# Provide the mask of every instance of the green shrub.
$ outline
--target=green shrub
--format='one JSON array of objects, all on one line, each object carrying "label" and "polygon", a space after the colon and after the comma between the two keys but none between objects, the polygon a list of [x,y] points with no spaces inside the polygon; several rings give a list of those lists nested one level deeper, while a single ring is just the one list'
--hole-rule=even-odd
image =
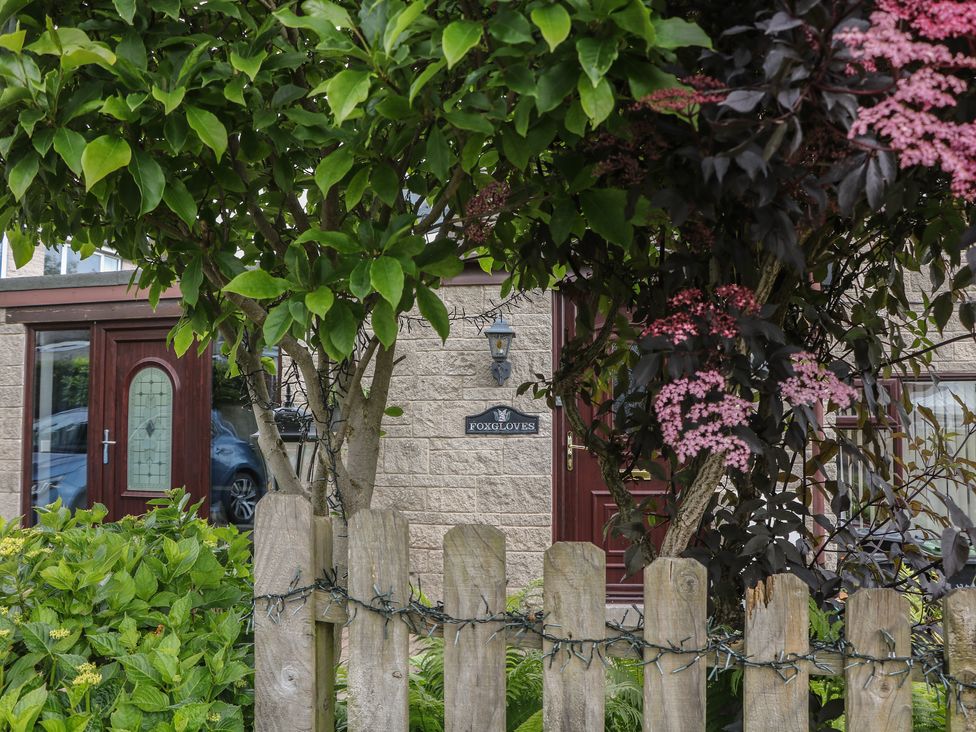
[{"label": "green shrub", "polygon": [[103,524],[104,507],[71,513],[57,503],[40,512],[39,525],[29,529],[0,522],[0,730],[60,732],[104,731],[195,732],[199,730],[242,730],[252,728],[252,646],[247,627],[251,593],[250,541],[231,527],[212,527],[198,518],[185,492],[177,491],[157,501],[147,516]]}]

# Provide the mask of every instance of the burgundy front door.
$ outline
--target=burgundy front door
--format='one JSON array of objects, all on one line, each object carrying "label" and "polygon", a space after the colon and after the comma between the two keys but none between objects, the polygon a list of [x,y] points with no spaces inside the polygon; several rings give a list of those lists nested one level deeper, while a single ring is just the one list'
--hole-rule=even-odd
[{"label": "burgundy front door", "polygon": [[148,324],[96,325],[93,331],[93,347],[98,356],[93,374],[89,430],[89,448],[92,489],[89,500],[105,503],[112,519],[145,513],[148,500],[159,497],[167,489],[185,486],[195,500],[208,499],[210,474],[210,353],[199,354],[193,349],[179,359],[166,342],[169,325]]},{"label": "burgundy front door", "polygon": [[[554,541],[590,541],[606,550],[607,600],[626,602],[641,602],[643,598],[643,580],[641,573],[627,578],[623,557],[628,544],[620,538],[604,537],[604,527],[616,511],[616,506],[602,477],[597,458],[582,447],[582,437],[573,433],[562,409],[557,409],[554,424]],[[555,300],[554,335],[555,358],[558,365],[559,350],[575,333],[575,308],[567,298],[557,296]],[[662,496],[661,506],[668,489],[666,483],[642,474],[627,483],[627,487],[638,502],[649,496]],[[579,400],[578,406],[584,420],[588,423],[593,419],[594,407]],[[652,531],[652,540],[659,546],[666,530],[666,525],[658,525]]]}]

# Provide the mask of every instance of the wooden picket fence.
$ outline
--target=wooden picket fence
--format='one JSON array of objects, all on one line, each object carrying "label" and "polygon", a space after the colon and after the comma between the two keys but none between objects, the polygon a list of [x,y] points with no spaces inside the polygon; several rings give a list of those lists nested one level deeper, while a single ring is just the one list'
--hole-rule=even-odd
[{"label": "wooden picket fence", "polygon": [[[258,505],[255,529],[255,650],[256,731],[261,732],[330,732],[334,727],[334,624],[346,624],[348,730],[352,732],[405,732],[408,728],[409,633],[431,633],[422,616],[414,623],[337,603],[329,593],[317,589],[304,600],[268,604],[268,598],[310,583],[331,565],[331,522],[312,515],[310,504],[300,496],[269,494]],[[922,673],[899,659],[911,656],[911,620],[907,599],[893,590],[862,589],[847,600],[845,631],[850,654],[823,654],[785,669],[762,664],[809,653],[808,591],[796,576],[777,575],[747,592],[744,640],[744,731],[777,732],[808,729],[808,684],[810,675],[846,676],[846,729],[856,732],[912,730],[912,684]],[[574,640],[558,644],[553,662],[543,662],[543,713],[546,732],[585,732],[604,730],[605,668],[584,642],[614,635],[606,625],[604,552],[593,544],[560,542],[545,552],[543,594],[545,636]],[[692,560],[659,559],[645,570],[644,621],[644,731],[697,732],[704,730],[707,667],[727,664],[731,656],[652,652],[651,646],[700,649],[707,647],[705,569]],[[554,641],[537,633],[499,632],[499,621],[450,626],[445,644],[445,729],[449,732],[505,732],[507,645],[553,650]],[[455,618],[484,618],[504,611],[506,598],[505,536],[500,530],[480,524],[453,527],[444,538],[444,613]],[[351,518],[349,533],[348,597],[371,604],[380,596],[389,608],[409,603],[408,525],[401,515],[391,510],[366,510]],[[949,730],[976,730],[976,657],[976,588],[951,592],[944,604],[945,649],[949,674],[966,685],[949,695]],[[637,657],[632,643],[602,645],[608,656]],[[857,663],[855,654],[892,660]]]}]

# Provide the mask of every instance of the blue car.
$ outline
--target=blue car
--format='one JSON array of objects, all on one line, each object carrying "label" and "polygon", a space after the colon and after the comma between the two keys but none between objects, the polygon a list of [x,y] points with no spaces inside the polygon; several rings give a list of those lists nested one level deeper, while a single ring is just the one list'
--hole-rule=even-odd
[{"label": "blue car", "polygon": [[[88,409],[82,407],[59,412],[34,422],[33,441],[31,499],[33,505],[46,505],[60,498],[65,506],[73,510],[87,507],[87,445]],[[255,506],[266,490],[267,476],[263,461],[249,442],[240,438],[234,428],[217,410],[212,410],[211,473],[211,515],[217,519],[221,518],[238,525],[250,525],[253,521]]]}]

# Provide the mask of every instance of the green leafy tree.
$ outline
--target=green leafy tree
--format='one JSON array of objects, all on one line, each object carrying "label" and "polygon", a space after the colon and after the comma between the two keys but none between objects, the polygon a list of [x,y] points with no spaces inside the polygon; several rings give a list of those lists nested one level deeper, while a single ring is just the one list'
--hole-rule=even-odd
[{"label": "green leafy tree", "polygon": [[0,223],[21,262],[39,245],[68,241],[81,252],[109,242],[142,269],[137,280],[154,298],[177,281],[181,287],[184,315],[171,337],[178,352],[221,336],[232,371],[246,375],[264,454],[284,491],[303,491],[275,427],[260,354],[278,344],[300,372],[322,447],[312,493],[318,511],[326,511],[326,492],[333,483],[348,515],[370,504],[381,423],[387,400],[400,314],[415,307],[443,339],[449,334],[449,314],[435,290],[491,237],[515,250],[529,244],[532,220],[558,221],[563,215],[548,201],[553,185],[586,188],[586,177],[562,155],[638,98],[678,82],[662,70],[677,48],[709,43],[699,27],[678,18],[662,19],[643,0],[539,0],[501,4],[464,0],[352,2],[247,0],[193,3],[176,0],[95,0],[85,4],[22,0],[0,4],[0,20],[9,32],[0,37],[0,156],[7,185],[0,195]]}]

